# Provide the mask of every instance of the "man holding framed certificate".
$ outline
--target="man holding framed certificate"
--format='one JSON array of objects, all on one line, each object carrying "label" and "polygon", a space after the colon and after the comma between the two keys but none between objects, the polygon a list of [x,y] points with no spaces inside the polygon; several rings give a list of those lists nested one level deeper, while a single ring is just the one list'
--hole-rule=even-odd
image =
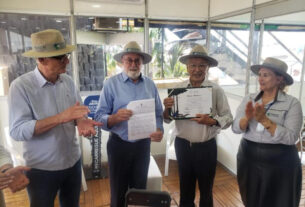
[{"label": "man holding framed certificate", "polygon": [[[209,68],[217,66],[218,62],[213,58],[208,55],[206,49],[200,45],[196,45],[189,54],[180,57],[179,61],[187,66],[187,70],[189,74],[189,79],[178,86],[176,90],[169,89],[169,97],[164,99],[164,104],[165,108],[163,113],[165,122],[170,122],[173,118],[175,121],[175,147],[178,164],[180,184],[180,207],[194,207],[196,181],[198,181],[200,192],[200,207],[212,207],[213,203],[212,190],[215,174],[217,159],[217,150],[215,138],[221,129],[227,128],[231,125],[233,118],[228,103],[227,99],[222,88],[215,83],[207,80],[206,75]],[[196,111],[200,112],[192,115]]]}]

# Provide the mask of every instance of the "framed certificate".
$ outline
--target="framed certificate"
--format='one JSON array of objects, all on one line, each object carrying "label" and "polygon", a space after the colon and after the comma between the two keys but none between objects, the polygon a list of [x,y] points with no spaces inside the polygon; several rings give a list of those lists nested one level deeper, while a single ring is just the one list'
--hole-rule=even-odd
[{"label": "framed certificate", "polygon": [[183,119],[188,119],[196,117],[196,114],[210,114],[212,110],[212,88],[210,85],[209,87],[191,88],[178,88],[168,89],[168,95],[169,97],[173,97],[174,101],[173,107],[172,107],[169,112],[171,120],[172,119],[178,120]]}]

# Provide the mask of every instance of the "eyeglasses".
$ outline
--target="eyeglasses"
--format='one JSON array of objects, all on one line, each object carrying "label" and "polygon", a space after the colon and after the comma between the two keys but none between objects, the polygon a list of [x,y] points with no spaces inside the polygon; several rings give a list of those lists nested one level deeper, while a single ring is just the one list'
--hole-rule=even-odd
[{"label": "eyeglasses", "polygon": [[207,64],[202,64],[198,65],[194,64],[189,64],[188,66],[191,70],[195,70],[197,68],[200,70],[204,70],[208,68],[210,66]]},{"label": "eyeglasses", "polygon": [[124,61],[130,65],[132,65],[133,62],[135,65],[140,65],[141,63],[141,59],[139,58],[134,59],[130,58],[124,58],[123,61]]},{"label": "eyeglasses", "polygon": [[62,55],[50,57],[51,58],[58,60],[62,62],[65,62],[63,61],[67,58],[68,60],[70,58],[70,54],[66,54]]}]

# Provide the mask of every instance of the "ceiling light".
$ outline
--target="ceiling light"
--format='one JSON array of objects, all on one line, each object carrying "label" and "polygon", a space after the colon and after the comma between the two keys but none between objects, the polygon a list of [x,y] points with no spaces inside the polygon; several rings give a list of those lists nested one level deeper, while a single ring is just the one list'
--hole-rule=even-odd
[{"label": "ceiling light", "polygon": [[93,8],[100,8],[101,6],[97,4],[92,5]]},{"label": "ceiling light", "polygon": [[4,21],[0,22],[3,24],[6,24],[6,22]]},{"label": "ceiling light", "polygon": [[22,17],[21,20],[26,21],[27,19],[28,18]]},{"label": "ceiling light", "polygon": [[58,20],[60,19],[56,20],[57,23],[61,23],[62,21],[63,20]]}]

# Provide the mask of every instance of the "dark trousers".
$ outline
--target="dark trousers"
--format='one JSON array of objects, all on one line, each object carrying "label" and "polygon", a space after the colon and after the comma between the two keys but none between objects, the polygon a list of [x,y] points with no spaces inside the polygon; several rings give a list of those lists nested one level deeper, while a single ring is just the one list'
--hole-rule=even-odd
[{"label": "dark trousers", "polygon": [[194,200],[195,199],[196,181],[198,181],[199,188],[200,192],[200,207],[213,207],[213,196],[212,191],[215,174],[217,159],[217,151],[216,142],[214,138],[206,142],[196,143],[192,143],[182,138],[176,137],[175,142],[175,147],[178,164],[180,183],[180,207],[195,207]]},{"label": "dark trousers", "polygon": [[107,148],[109,169],[110,182],[111,192],[111,207],[123,207],[125,204],[125,194],[129,188],[146,189],[148,170],[150,158],[150,139],[144,139],[133,143],[122,140],[118,135],[111,133],[107,144]]},{"label": "dark trousers", "polygon": [[29,198],[31,207],[53,207],[55,198],[59,191],[59,199],[61,207],[79,207],[79,201],[81,185],[81,162],[79,159],[73,167],[63,170],[55,171],[51,171],[41,170],[33,168],[27,172],[27,177],[29,178],[30,182],[27,188]]},{"label": "dark trousers", "polygon": [[293,144],[292,146],[280,144],[270,144],[256,143],[242,138],[237,156],[237,177],[242,200],[246,207],[298,207],[300,202],[302,181],[302,173],[301,164],[296,147]]}]

